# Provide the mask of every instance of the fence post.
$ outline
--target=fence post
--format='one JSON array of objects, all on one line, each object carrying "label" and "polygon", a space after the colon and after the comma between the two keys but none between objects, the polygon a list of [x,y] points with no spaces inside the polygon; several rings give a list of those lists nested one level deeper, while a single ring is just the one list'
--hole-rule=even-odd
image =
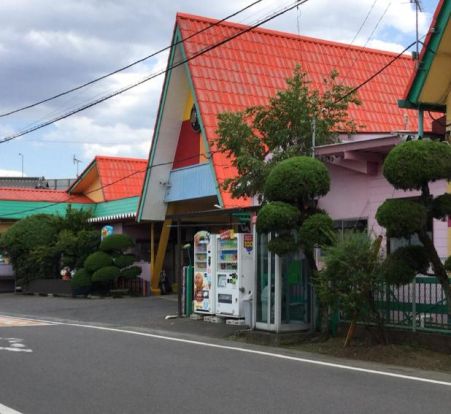
[{"label": "fence post", "polygon": [[416,274],[415,276],[412,283],[412,327],[412,331],[415,332],[416,330],[416,285]]}]

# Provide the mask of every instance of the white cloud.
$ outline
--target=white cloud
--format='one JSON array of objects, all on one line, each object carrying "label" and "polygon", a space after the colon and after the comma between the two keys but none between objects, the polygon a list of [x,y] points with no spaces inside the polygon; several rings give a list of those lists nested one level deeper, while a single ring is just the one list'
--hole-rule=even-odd
[{"label": "white cloud", "polygon": [[[16,170],[0,169],[0,177],[21,177],[23,172]],[[26,174],[23,175],[26,176]]]},{"label": "white cloud", "polygon": [[150,147],[151,135],[151,131],[147,129],[137,129],[122,123],[114,123],[104,126],[97,124],[93,119],[82,116],[77,116],[68,119],[56,125],[54,130],[45,136],[44,141],[50,142],[54,141],[70,143],[76,142],[80,144],[83,152],[81,156],[86,163],[97,155],[109,155],[130,156],[146,158]]},{"label": "white cloud", "polygon": [[404,50],[405,46],[401,44],[394,42],[389,42],[381,40],[375,39],[372,40],[367,43],[367,47],[372,48],[399,53]]}]

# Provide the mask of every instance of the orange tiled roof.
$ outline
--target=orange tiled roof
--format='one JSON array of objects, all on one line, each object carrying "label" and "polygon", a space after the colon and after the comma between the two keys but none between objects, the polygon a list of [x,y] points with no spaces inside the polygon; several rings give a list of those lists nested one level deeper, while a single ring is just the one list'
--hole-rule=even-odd
[{"label": "orange tiled roof", "polygon": [[[277,91],[286,88],[286,79],[292,75],[296,64],[300,64],[307,73],[313,87],[321,89],[323,78],[334,69],[338,70],[343,83],[355,87],[372,75],[380,68],[391,60],[397,54],[373,49],[359,47],[264,29],[255,29],[217,48],[189,61],[190,72],[203,123],[210,143],[216,137],[217,121],[217,114],[226,111],[239,111],[249,106],[265,104]],[[359,90],[359,96],[362,101],[362,106],[351,106],[349,112],[351,118],[359,125],[364,125],[358,131],[364,133],[389,133],[393,131],[407,129],[413,131],[417,129],[417,117],[416,112],[398,108],[397,102],[403,95],[414,67],[413,61],[408,56],[400,58],[377,77]],[[226,22],[209,29],[184,43],[185,53],[189,57],[207,46],[229,37],[247,26]],[[178,13],[176,21],[183,39],[216,22],[216,20],[187,14]],[[216,152],[213,156],[216,174],[219,182],[236,174],[232,167],[222,167],[231,163],[224,155]],[[248,205],[249,201],[232,199],[224,191],[222,195],[226,207]],[[431,123],[430,119],[425,119],[425,130],[430,129]]]},{"label": "orange tiled roof", "polygon": [[40,189],[5,187],[0,187],[0,200],[5,201],[15,201],[54,202],[77,203],[92,203],[92,201],[87,197],[83,195],[70,195],[65,191],[58,190]]},{"label": "orange tiled roof", "polygon": [[147,164],[147,160],[143,159],[116,157],[96,156],[95,160],[103,191],[105,201],[110,201],[125,198],[137,196],[141,194]]}]

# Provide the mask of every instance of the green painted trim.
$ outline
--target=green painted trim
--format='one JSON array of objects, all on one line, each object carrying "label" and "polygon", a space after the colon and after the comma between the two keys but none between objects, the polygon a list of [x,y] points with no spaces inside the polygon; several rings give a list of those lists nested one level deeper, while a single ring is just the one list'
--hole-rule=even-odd
[{"label": "green painted trim", "polygon": [[139,196],[122,199],[99,203],[95,204],[95,207],[93,213],[93,218],[122,214],[132,213],[136,212],[137,205],[139,201]]},{"label": "green painted trim", "polygon": [[398,100],[398,105],[400,108],[409,109],[420,109],[425,111],[446,112],[446,105],[430,104],[420,103],[414,104],[408,101],[403,99],[404,100]]},{"label": "green painted trim", "polygon": [[[219,206],[224,207],[222,196],[219,189],[218,181],[214,167],[212,155],[210,151],[210,146],[206,136],[205,129],[203,122],[201,113],[200,108],[193,83],[190,71],[188,62],[185,62],[183,66],[184,66],[186,75],[191,93],[193,97],[194,103],[198,111],[200,128],[201,128],[201,136],[203,140],[205,149],[207,152],[209,159],[208,163],[209,163],[215,182],[216,193],[218,200]],[[180,47],[182,55],[183,60],[187,60],[187,57],[182,43]],[[181,35],[178,26],[176,29],[176,35],[181,39]]]},{"label": "green painted trim", "polygon": [[[172,74],[172,70],[169,70],[166,74],[162,93],[155,127],[149,157],[148,168],[146,172],[142,194],[139,201],[136,221],[141,223],[144,204],[145,204],[150,177],[150,173],[152,168],[157,147],[161,124],[162,119],[166,103],[168,89]],[[168,62],[168,67],[173,66],[174,57],[176,48],[172,45]],[[177,30],[175,31],[173,37],[172,44],[176,43],[179,39]]]},{"label": "green painted trim", "polygon": [[425,45],[426,49],[422,56],[422,60],[419,68],[416,74],[407,96],[407,101],[413,105],[417,106],[420,102],[418,100],[423,88],[434,58],[442,39],[451,14],[451,2],[445,0],[435,22],[435,31],[431,34],[430,41]]}]

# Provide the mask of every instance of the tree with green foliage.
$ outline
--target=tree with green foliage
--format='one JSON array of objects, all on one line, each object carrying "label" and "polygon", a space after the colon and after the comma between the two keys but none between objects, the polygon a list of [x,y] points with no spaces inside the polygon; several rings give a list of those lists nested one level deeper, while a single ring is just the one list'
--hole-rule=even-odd
[{"label": "tree with green foliage", "polygon": [[270,99],[268,105],[250,107],[241,112],[226,112],[218,115],[218,130],[217,149],[231,157],[231,163],[238,171],[237,177],[224,181],[224,186],[235,197],[262,195],[266,179],[274,166],[281,161],[298,155],[311,155],[313,128],[316,136],[316,145],[338,142],[338,133],[353,133],[357,127],[348,116],[348,108],[350,104],[360,104],[356,94],[351,92],[352,88],[339,83],[338,73],[334,71],[325,79],[322,90],[312,88],[307,74],[297,65],[292,76],[286,81],[287,87]]},{"label": "tree with green foliage", "polygon": [[328,305],[333,312],[342,312],[351,322],[345,342],[345,346],[349,345],[355,330],[357,321],[376,323],[379,327],[382,340],[384,340],[382,319],[375,305],[375,298],[382,286],[382,261],[379,255],[379,251],[382,238],[372,240],[367,233],[353,232],[346,232],[342,238],[336,238],[333,244],[324,249],[325,268],[317,273],[315,280],[316,291],[322,303]]},{"label": "tree with green foliage", "polygon": [[1,249],[6,251],[14,268],[17,281],[21,284],[27,284],[31,279],[52,278],[59,278],[61,266],[77,267],[83,262],[87,255],[97,248],[99,241],[99,232],[92,230],[92,226],[88,221],[91,212],[82,211],[68,207],[64,216],[39,214],[30,216],[15,223],[1,238]]},{"label": "tree with green foliage", "polygon": [[451,216],[451,195],[447,194],[435,197],[430,192],[429,184],[434,181],[442,179],[451,180],[451,146],[443,142],[428,140],[418,140],[403,143],[398,145],[390,151],[384,162],[383,173],[385,177],[395,189],[404,190],[420,190],[420,197],[408,199],[388,199],[379,208],[376,215],[376,219],[380,225],[386,228],[387,237],[397,237],[406,238],[417,235],[422,245],[398,250],[387,260],[385,274],[388,281],[397,284],[405,284],[411,282],[417,273],[424,273],[430,265],[444,292],[448,306],[448,323],[451,324],[451,286],[447,271],[446,264],[450,259],[443,264],[428,232],[428,225],[433,219],[444,220],[447,216]]},{"label": "tree with green foliage", "polygon": [[218,130],[217,149],[231,158],[231,162],[237,171],[237,177],[226,180],[223,185],[235,198],[257,196],[263,203],[257,218],[257,231],[261,233],[273,233],[268,245],[269,250],[279,255],[284,255],[302,248],[312,269],[316,269],[313,252],[315,245],[330,244],[334,223],[327,214],[316,207],[318,199],[329,191],[330,181],[327,168],[322,162],[311,157],[313,150],[312,134],[315,134],[315,144],[320,145],[338,142],[339,133],[353,133],[357,127],[348,116],[349,104],[360,104],[358,97],[349,86],[340,85],[336,70],[331,73],[320,90],[311,87],[307,74],[297,65],[292,76],[286,82],[286,89],[278,92],[266,105],[250,107],[241,112],[219,114],[218,119]]},{"label": "tree with green foliage", "polygon": [[17,222],[12,226],[8,230],[1,238],[1,247],[7,254],[11,261],[19,284],[26,284],[32,279],[57,277],[59,274],[59,256],[54,246],[58,233],[58,228],[55,216],[40,214],[27,217]]}]

